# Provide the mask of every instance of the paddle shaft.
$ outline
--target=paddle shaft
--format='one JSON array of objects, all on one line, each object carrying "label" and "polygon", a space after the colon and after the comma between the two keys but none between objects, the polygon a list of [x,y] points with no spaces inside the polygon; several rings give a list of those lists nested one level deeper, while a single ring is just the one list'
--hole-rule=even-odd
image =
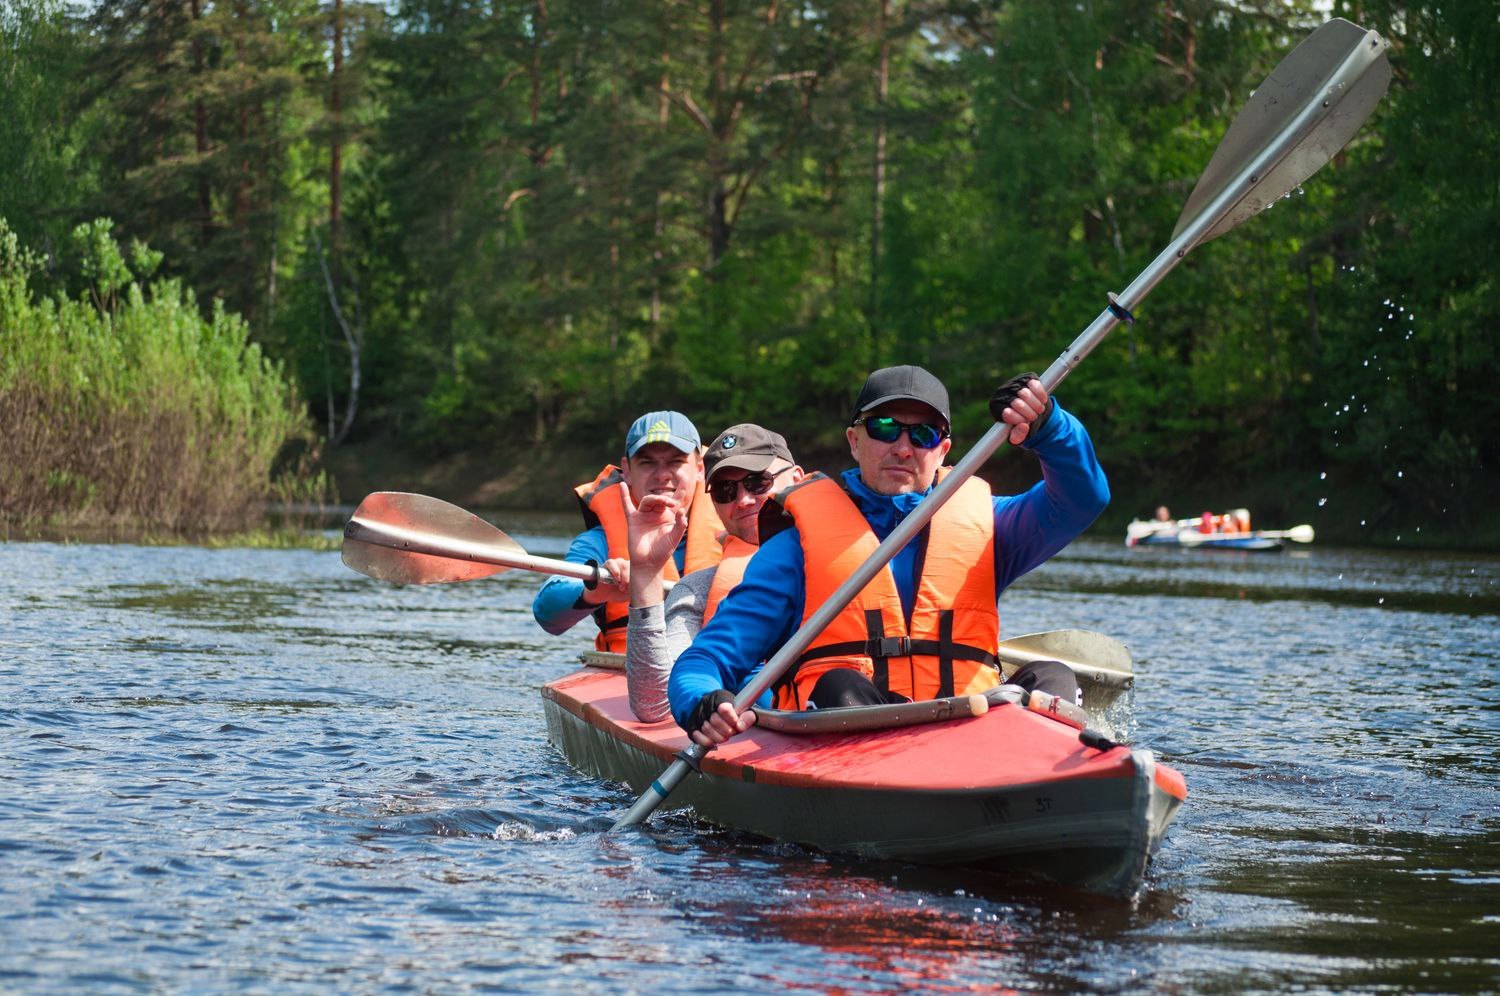
[{"label": "paddle shaft", "polygon": [[[1335,99],[1312,100],[1262,150],[1251,158],[1210,202],[1042,374],[1040,380],[1049,394],[1077,367],[1122,319],[1134,320],[1129,312],[1164,278],[1209,231],[1255,189],[1258,183],[1307,136],[1307,132],[1326,116]],[[734,698],[735,712],[743,712],[797,660],[813,640],[927,523],[1008,437],[1011,426],[997,422],[978,442],[830,597],[818,608]],[[699,763],[709,750],[693,742],[614,826],[634,825],[648,817]],[[1354,84],[1374,58],[1363,44],[1347,54],[1326,84],[1325,94],[1341,94]]]},{"label": "paddle shaft", "polygon": [[600,567],[534,556],[498,545],[471,541],[451,536],[436,537],[421,531],[356,516],[345,527],[345,538],[398,550],[445,558],[471,561],[574,578],[589,583],[613,583],[609,573]]}]

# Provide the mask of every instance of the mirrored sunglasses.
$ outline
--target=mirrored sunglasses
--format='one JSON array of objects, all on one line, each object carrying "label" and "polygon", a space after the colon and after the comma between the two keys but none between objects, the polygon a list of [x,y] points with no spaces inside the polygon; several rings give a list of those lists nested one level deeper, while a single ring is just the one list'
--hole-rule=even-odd
[{"label": "mirrored sunglasses", "polygon": [[741,484],[749,495],[758,496],[768,492],[774,481],[775,475],[764,472],[753,472],[742,478],[731,480],[724,479],[708,482],[708,492],[714,503],[727,504],[736,500]]},{"label": "mirrored sunglasses", "polygon": [[920,449],[934,449],[949,434],[946,428],[928,423],[907,424],[891,417],[862,417],[855,420],[854,425],[862,425],[870,438],[883,443],[893,443],[898,440],[902,432],[906,432],[912,445]]}]

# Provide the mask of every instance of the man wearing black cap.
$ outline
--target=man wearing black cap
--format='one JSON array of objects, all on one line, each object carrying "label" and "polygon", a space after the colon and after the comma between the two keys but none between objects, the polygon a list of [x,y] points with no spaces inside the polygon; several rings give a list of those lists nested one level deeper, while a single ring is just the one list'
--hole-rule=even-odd
[{"label": "man wearing black cap", "polygon": [[[1001,680],[993,656],[1000,626],[995,601],[1007,585],[1063,548],[1095,519],[1108,502],[1108,486],[1083,425],[1050,398],[1034,374],[1024,374],[999,387],[990,401],[991,414],[1010,429],[1007,440],[1039,456],[1044,480],[1019,496],[992,496],[983,481],[973,477],[956,490],[923,531],[828,625],[773,689],[778,708],[812,708],[889,702],[981,691]],[[792,635],[915,506],[927,498],[951,446],[949,398],[940,380],[919,366],[877,369],[859,392],[845,436],[857,466],[833,480],[817,474],[768,502],[761,520],[762,547],[737,588],[673,668],[668,690],[673,717],[703,746],[717,744],[754,724],[753,709],[736,716],[731,694]],[[1012,678],[1054,692],[1073,680],[1065,668],[1029,667]]]},{"label": "man wearing black cap", "polygon": [[663,575],[666,563],[687,528],[686,509],[671,497],[647,495],[637,504],[628,504],[631,594],[626,652],[626,668],[629,703],[638,720],[656,722],[669,716],[666,687],[672,664],[714,614],[723,597],[737,584],[757,547],[759,511],[773,492],[800,482],[803,476],[782,436],[758,425],[746,423],[725,428],[703,455],[708,494],[724,527],[723,556],[718,565],[687,574],[663,597]]}]

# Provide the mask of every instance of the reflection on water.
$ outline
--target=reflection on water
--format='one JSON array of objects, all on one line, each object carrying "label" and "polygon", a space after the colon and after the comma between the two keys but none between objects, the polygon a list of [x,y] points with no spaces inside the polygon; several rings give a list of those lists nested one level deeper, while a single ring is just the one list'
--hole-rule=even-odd
[{"label": "reflection on water", "polygon": [[[1497,777],[1500,559],[1308,548],[1277,556],[1187,550],[1137,549],[1084,541],[1015,587],[1001,602],[1006,633],[1077,627],[1109,632],[1131,646],[1139,675],[1131,708],[1114,725],[1184,771],[1191,795],[1135,904],[970,871],[852,862],[707,826],[685,813],[660,814],[643,830],[602,833],[631,795],[571,772],[547,743],[536,688],[589,644],[586,633],[555,641],[536,630],[528,605],[539,579],[516,571],[467,585],[396,589],[351,574],[328,552],[0,544],[0,827],[0,988],[39,990],[340,988],[662,990],[754,988],[826,991],[1379,989],[1482,990],[1500,987],[1500,787]],[[535,554],[560,556],[568,537],[539,523],[494,517]]]}]

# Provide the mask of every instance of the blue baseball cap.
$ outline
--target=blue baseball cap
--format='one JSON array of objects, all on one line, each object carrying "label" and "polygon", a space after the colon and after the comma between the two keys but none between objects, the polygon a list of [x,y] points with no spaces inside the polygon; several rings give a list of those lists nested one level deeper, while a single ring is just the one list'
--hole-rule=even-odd
[{"label": "blue baseball cap", "polygon": [[625,440],[625,454],[627,458],[634,456],[641,447],[653,443],[667,443],[685,453],[696,453],[701,445],[700,435],[693,423],[682,413],[674,411],[656,411],[644,414],[634,421],[627,432]]}]

